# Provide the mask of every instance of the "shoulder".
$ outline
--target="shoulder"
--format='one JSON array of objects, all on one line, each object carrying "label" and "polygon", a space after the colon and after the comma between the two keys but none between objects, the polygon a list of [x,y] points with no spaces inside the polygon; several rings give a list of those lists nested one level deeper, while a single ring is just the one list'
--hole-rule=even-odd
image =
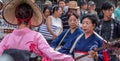
[{"label": "shoulder", "polygon": [[32,35],[30,36],[35,36],[36,38],[43,37],[43,36],[40,32],[32,31],[31,30]]},{"label": "shoulder", "polygon": [[104,39],[100,36],[94,33],[95,37],[93,37],[97,40],[96,41],[100,42],[104,42],[102,40]]},{"label": "shoulder", "polygon": [[14,37],[14,34],[12,33],[10,33],[6,35],[2,40],[2,41],[7,43],[8,40]]},{"label": "shoulder", "polygon": [[115,19],[111,19],[113,20],[115,24],[120,25],[120,21],[119,21]]},{"label": "shoulder", "polygon": [[47,20],[51,20],[52,18],[52,16],[48,16],[47,19]]},{"label": "shoulder", "polygon": [[76,27],[76,32],[80,33],[84,33],[82,29],[78,27],[77,29]]},{"label": "shoulder", "polygon": [[67,31],[71,31],[69,29],[65,29],[62,33],[66,33]]}]

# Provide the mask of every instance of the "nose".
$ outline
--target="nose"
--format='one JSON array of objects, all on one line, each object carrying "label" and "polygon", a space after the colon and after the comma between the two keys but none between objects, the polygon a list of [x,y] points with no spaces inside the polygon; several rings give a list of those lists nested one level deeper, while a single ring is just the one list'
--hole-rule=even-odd
[{"label": "nose", "polygon": [[75,23],[74,19],[73,21],[72,19],[71,23]]},{"label": "nose", "polygon": [[82,27],[86,27],[87,25],[86,24],[82,24]]}]

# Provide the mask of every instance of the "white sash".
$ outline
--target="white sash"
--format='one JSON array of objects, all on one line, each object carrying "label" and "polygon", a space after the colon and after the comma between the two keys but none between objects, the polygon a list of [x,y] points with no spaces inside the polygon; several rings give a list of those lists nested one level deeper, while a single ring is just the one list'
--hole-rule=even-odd
[{"label": "white sash", "polygon": [[66,33],[64,35],[59,43],[56,48],[53,49],[57,51],[62,48],[61,44],[66,36],[70,30],[69,28]]}]

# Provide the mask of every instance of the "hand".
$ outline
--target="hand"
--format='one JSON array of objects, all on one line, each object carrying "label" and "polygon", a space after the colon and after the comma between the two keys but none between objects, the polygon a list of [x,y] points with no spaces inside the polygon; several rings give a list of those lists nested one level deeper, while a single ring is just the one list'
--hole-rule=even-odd
[{"label": "hand", "polygon": [[52,39],[55,39],[57,36],[56,35],[52,35]]},{"label": "hand", "polygon": [[89,56],[89,58],[97,58],[98,56],[97,52],[93,51],[93,50],[89,51],[88,50]]}]

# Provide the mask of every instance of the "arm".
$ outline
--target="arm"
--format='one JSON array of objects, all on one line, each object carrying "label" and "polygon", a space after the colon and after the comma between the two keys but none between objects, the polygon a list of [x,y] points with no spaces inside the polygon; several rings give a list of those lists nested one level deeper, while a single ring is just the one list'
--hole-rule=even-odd
[{"label": "arm", "polygon": [[63,28],[62,19],[61,22],[62,28],[59,33],[60,35],[63,30]]},{"label": "arm", "polygon": [[101,40],[97,40],[92,42],[95,44],[92,45],[88,52],[91,58],[94,58],[95,60],[104,61],[103,58],[103,47],[104,49],[103,45],[103,41]]},{"label": "arm", "polygon": [[62,32],[56,39],[52,41],[50,45],[51,45],[52,48],[56,48],[59,43],[60,42],[62,38],[65,34],[67,30],[66,30]]},{"label": "arm", "polygon": [[6,48],[7,50],[7,46],[4,44],[7,44],[8,36],[9,35],[5,36],[1,42],[0,43],[0,55],[2,55],[2,53],[3,53]]},{"label": "arm", "polygon": [[75,37],[73,40],[69,40],[69,42],[64,45],[59,51],[60,52],[65,54],[72,55],[74,53],[70,53],[70,50],[75,40]]},{"label": "arm", "polygon": [[55,37],[56,39],[56,35],[53,31],[51,26],[52,24],[52,20],[50,16],[49,16],[46,21],[47,28],[48,30],[51,34],[54,40]]},{"label": "arm", "polygon": [[47,57],[52,61],[74,61],[72,57],[67,55],[62,54],[53,50],[48,44],[42,35],[41,34],[37,36],[38,43],[38,47],[39,51],[40,51]]}]

